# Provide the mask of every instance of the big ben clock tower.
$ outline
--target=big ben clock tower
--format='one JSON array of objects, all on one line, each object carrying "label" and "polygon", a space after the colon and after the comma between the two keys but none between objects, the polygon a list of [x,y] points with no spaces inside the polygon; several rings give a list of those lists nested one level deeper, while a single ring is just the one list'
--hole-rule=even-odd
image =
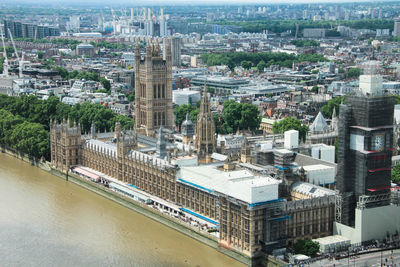
[{"label": "big ben clock tower", "polygon": [[391,160],[393,148],[393,122],[394,100],[392,96],[384,96],[382,90],[382,78],[377,75],[360,75],[360,91],[345,98],[346,104],[340,104],[338,147],[338,172],[336,182],[337,193],[336,208],[336,221],[347,226],[355,226],[356,209],[364,209],[389,205],[391,198],[390,190],[391,180]]}]

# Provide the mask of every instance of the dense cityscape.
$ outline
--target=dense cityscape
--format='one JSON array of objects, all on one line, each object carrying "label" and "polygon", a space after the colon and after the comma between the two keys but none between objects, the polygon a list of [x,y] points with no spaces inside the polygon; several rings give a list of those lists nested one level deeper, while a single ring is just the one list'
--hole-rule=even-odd
[{"label": "dense cityscape", "polygon": [[[400,47],[400,1],[375,2],[235,4],[222,3],[202,4],[165,3],[140,6],[117,2],[112,6],[99,3],[69,3],[62,6],[26,3],[0,4],[0,144],[2,152],[26,161],[57,177],[81,186],[193,238],[232,258],[236,263],[251,266],[344,266],[351,263],[358,266],[397,266],[400,262]],[[129,265],[150,266],[154,264],[148,261]],[[211,259],[203,265],[219,265]],[[164,265],[187,265],[186,261]],[[110,261],[103,265],[126,265]]]}]

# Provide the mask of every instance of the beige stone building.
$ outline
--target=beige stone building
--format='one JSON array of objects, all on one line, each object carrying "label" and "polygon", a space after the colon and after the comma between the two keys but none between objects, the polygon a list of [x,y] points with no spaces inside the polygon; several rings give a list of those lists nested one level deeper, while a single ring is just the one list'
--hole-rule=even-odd
[{"label": "beige stone building", "polygon": [[[319,190],[317,195],[301,191],[296,188],[291,189],[291,196],[285,198],[278,193],[279,180],[272,178],[268,175],[247,170],[239,166],[239,162],[224,162],[207,165],[181,167],[171,164],[165,159],[157,158],[157,153],[146,153],[138,151],[138,136],[132,131],[122,131],[118,123],[114,133],[106,133],[88,136],[81,136],[78,125],[69,126],[67,122],[61,124],[51,123],[51,161],[54,167],[65,172],[73,169],[77,166],[82,166],[104,174],[100,181],[107,183],[107,177],[112,177],[124,183],[134,186],[147,193],[215,221],[219,229],[221,246],[238,251],[251,257],[256,258],[266,252],[271,252],[273,248],[282,247],[293,244],[297,239],[322,237],[332,234],[332,223],[334,219],[334,203],[329,189]],[[307,184],[317,189],[321,187]],[[258,196],[259,192],[266,192]]]},{"label": "beige stone building", "polygon": [[166,49],[165,61],[160,53],[159,43],[153,44],[148,43],[144,59],[141,58],[140,49],[138,44],[135,49],[135,64],[134,68],[135,74],[135,102],[136,128],[139,133],[149,136],[155,136],[155,132],[161,125],[165,128],[173,129],[174,125],[173,116],[172,93],[172,79],[171,46],[169,42]]}]

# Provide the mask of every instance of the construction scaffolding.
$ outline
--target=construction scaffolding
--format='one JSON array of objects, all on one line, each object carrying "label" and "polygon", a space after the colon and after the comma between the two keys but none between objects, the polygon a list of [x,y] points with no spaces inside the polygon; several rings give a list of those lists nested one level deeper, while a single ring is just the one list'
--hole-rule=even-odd
[{"label": "construction scaffolding", "polygon": [[355,208],[365,208],[389,205],[391,198],[390,192],[391,176],[391,159],[393,148],[393,119],[394,101],[393,97],[387,96],[374,96],[357,94],[346,97],[346,105],[340,105],[339,122],[338,151],[338,170],[336,182],[338,192],[336,199],[335,217],[337,221],[345,225],[354,226]]}]

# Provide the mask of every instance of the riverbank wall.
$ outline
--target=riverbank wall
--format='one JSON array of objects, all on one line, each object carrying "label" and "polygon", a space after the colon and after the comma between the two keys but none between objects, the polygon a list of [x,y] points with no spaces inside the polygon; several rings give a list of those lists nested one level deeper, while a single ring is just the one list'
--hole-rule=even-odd
[{"label": "riverbank wall", "polygon": [[[101,185],[79,176],[75,174],[69,173],[68,176],[68,181],[111,200],[134,211],[171,228],[196,240],[215,249],[220,252],[248,266],[281,266],[285,264],[271,257],[267,257],[251,258],[236,251],[220,247],[218,238],[210,234],[202,232],[195,227],[187,224],[177,219],[162,213],[155,209],[113,191]],[[8,154],[52,174],[53,175],[64,180],[67,180],[67,175],[61,171],[51,168],[49,162],[45,162],[28,156],[15,150],[3,147],[1,147],[1,152]]]}]

